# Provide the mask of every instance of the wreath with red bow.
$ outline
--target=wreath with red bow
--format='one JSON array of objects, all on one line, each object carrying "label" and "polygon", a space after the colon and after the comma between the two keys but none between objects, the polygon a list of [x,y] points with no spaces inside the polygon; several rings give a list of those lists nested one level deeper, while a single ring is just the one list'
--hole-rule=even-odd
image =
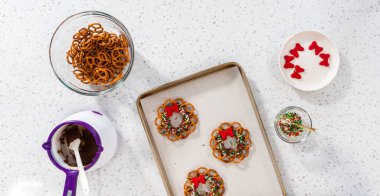
[{"label": "wreath with red bow", "polygon": [[[236,122],[228,123],[226,122],[221,124],[218,128],[213,131],[211,135],[210,146],[212,148],[214,157],[226,163],[238,163],[242,161],[246,157],[249,155],[249,149],[252,143],[249,132],[248,130],[242,127],[240,123]],[[231,144],[232,148],[226,148],[224,143],[228,136],[235,137],[236,142]]]},{"label": "wreath with red bow", "polygon": [[[187,196],[221,196],[223,195],[225,190],[224,187],[224,182],[223,180],[216,171],[212,169],[208,169],[204,167],[201,167],[196,170],[189,172],[186,181],[184,185],[184,195]],[[208,191],[201,193],[197,190],[200,184],[205,184],[207,183],[211,184],[210,185],[210,189]]]},{"label": "wreath with red bow", "polygon": [[[160,134],[166,136],[169,140],[174,141],[187,138],[195,129],[198,122],[197,116],[195,113],[195,109],[193,105],[187,102],[181,98],[174,99],[176,100],[169,99],[164,102],[157,110],[158,117],[154,120]],[[172,125],[170,118],[174,113],[179,113],[182,117],[182,121],[179,126],[176,127]]]}]

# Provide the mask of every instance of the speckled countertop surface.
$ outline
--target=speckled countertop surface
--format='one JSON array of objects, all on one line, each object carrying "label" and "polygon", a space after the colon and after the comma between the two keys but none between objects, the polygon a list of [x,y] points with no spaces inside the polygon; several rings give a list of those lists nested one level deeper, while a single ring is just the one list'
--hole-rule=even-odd
[{"label": "speckled countertop surface", "polygon": [[[88,174],[95,195],[165,195],[166,193],[137,112],[135,101],[138,95],[153,87],[224,62],[235,61],[243,66],[248,76],[271,144],[289,195],[380,195],[380,189],[380,150],[378,125],[380,106],[380,1],[241,1],[187,1],[183,2],[167,1],[44,1],[2,1],[0,9],[0,107],[1,111],[0,126],[1,133],[0,140],[0,195],[61,195],[64,182],[64,174],[53,166],[41,146],[54,126],[65,117],[75,112],[87,109],[99,109],[109,116],[117,128],[120,138],[120,146],[114,159],[107,166]],[[84,10],[99,10],[110,14],[122,21],[129,30],[135,43],[135,64],[131,75],[121,87],[107,95],[96,97],[81,96],[67,89],[55,77],[49,63],[48,48],[52,34],[60,22],[70,15]],[[291,87],[281,78],[277,63],[280,46],[289,35],[302,30],[319,30],[329,36],[335,43],[340,51],[341,61],[339,73],[333,82],[324,89],[314,92],[301,92]],[[280,140],[274,132],[273,119],[279,110],[290,105],[298,105],[309,112],[318,131],[303,144],[291,145]]]}]

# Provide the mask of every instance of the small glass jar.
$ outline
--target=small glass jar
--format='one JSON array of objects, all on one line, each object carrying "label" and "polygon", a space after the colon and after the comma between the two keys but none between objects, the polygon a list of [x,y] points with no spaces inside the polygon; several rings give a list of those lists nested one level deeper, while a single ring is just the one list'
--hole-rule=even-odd
[{"label": "small glass jar", "polygon": [[306,139],[310,134],[310,130],[304,128],[302,132],[297,136],[290,136],[283,131],[280,126],[279,123],[284,114],[291,112],[297,113],[301,118],[302,122],[302,125],[309,126],[307,127],[312,127],[312,121],[310,117],[307,112],[303,109],[299,107],[293,106],[289,106],[280,111],[277,115],[275,119],[274,124],[275,130],[278,136],[284,141],[288,143],[298,143],[306,140]]}]

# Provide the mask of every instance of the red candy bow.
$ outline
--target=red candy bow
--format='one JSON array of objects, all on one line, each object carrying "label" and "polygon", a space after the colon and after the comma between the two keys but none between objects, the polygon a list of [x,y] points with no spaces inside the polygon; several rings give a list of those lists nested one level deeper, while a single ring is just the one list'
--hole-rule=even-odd
[{"label": "red candy bow", "polygon": [[285,55],[284,57],[286,63],[287,61],[287,63],[292,61],[292,59],[293,61],[295,57],[293,56]]},{"label": "red candy bow", "polygon": [[287,68],[285,69],[290,68],[294,68],[294,64],[291,63],[291,61],[293,61],[295,57],[294,56],[290,56],[286,55],[284,57],[285,61],[284,68]]},{"label": "red candy bow", "polygon": [[295,49],[290,50],[290,52],[288,52],[294,56],[294,57],[298,58],[299,56],[298,52],[300,51],[304,51],[304,48],[298,43],[297,42],[294,48]]},{"label": "red candy bow", "polygon": [[200,183],[204,184],[206,183],[205,176],[203,175],[199,175],[201,176],[195,177],[191,179],[193,183],[195,188],[198,188],[199,184]]},{"label": "red candy bow", "polygon": [[296,65],[294,71],[291,75],[291,77],[297,79],[301,79],[302,77],[299,73],[306,71],[301,67],[302,66]]},{"label": "red candy bow", "polygon": [[165,108],[165,112],[166,112],[168,117],[171,117],[173,113],[173,112],[177,112],[177,113],[181,112],[179,110],[178,104],[176,103],[170,106],[166,106]]},{"label": "red candy bow", "polygon": [[226,140],[228,135],[232,137],[234,137],[234,134],[232,129],[231,127],[225,130],[220,130],[219,133],[222,139],[222,140]]},{"label": "red candy bow", "polygon": [[319,63],[320,65],[328,67],[329,65],[328,59],[330,58],[330,54],[327,54],[321,53],[320,56],[323,60]]},{"label": "red candy bow", "polygon": [[304,72],[305,71],[301,66],[297,65],[295,67],[295,72],[300,73],[300,72]]},{"label": "red candy bow", "polygon": [[291,75],[291,77],[297,79],[301,79],[302,77],[298,72],[294,71]]},{"label": "red candy bow", "polygon": [[321,52],[323,51],[323,47],[318,46],[318,45],[316,41],[313,41],[311,45],[309,46],[309,50],[314,50],[315,48],[315,55],[317,55]]}]

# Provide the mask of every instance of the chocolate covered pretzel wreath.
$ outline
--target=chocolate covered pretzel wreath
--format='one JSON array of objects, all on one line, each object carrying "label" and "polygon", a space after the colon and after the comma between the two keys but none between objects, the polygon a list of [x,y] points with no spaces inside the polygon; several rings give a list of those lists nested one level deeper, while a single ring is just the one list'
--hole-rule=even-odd
[{"label": "chocolate covered pretzel wreath", "polygon": [[238,163],[242,161],[246,157],[249,155],[249,149],[252,143],[250,137],[249,131],[242,127],[240,123],[236,122],[228,123],[226,122],[221,124],[218,128],[213,131],[211,135],[210,145],[213,151],[213,156],[218,159],[226,163]]},{"label": "chocolate covered pretzel wreath", "polygon": [[196,116],[195,112],[195,108],[192,104],[187,102],[181,98],[174,99],[176,100],[169,99],[164,102],[157,110],[158,117],[154,120],[160,134],[166,136],[169,140],[174,141],[187,138],[195,129],[198,122],[197,114]]},{"label": "chocolate covered pretzel wreath", "polygon": [[222,196],[225,190],[224,187],[224,182],[223,180],[215,170],[202,167],[201,167],[196,170],[194,170],[188,173],[187,179],[184,185],[184,195],[187,196]]}]

